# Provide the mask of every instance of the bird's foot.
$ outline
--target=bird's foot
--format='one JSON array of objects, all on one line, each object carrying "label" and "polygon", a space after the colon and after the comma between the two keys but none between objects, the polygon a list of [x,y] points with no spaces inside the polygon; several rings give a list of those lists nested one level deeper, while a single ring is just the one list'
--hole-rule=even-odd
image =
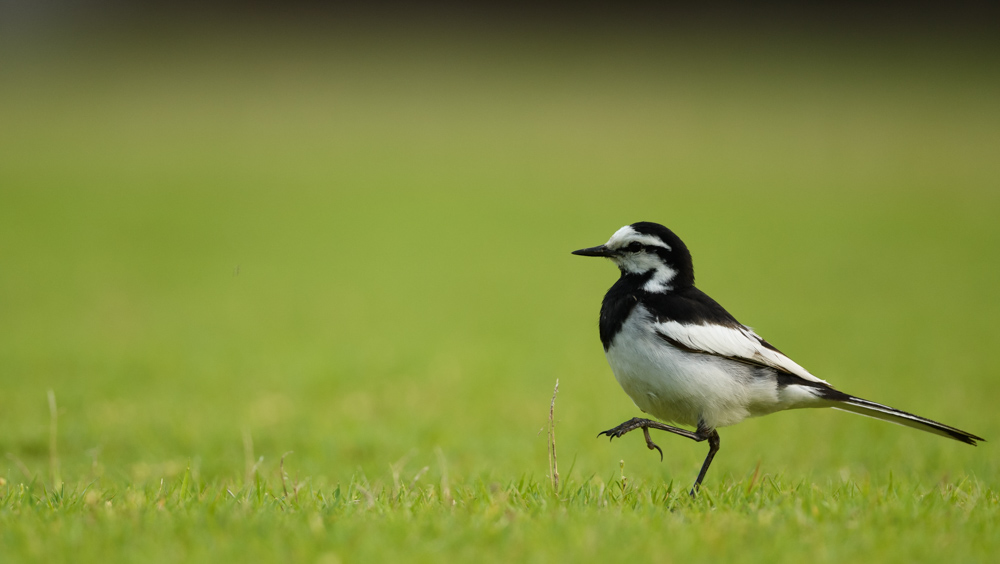
[{"label": "bird's foot", "polygon": [[651,420],[640,418],[633,418],[611,429],[599,433],[598,436],[605,435],[609,436],[609,440],[620,437],[629,432],[641,428],[643,431],[647,447],[651,450],[657,450],[660,454],[662,462],[663,458],[663,451],[652,440],[649,433],[649,427],[659,428],[663,425]]},{"label": "bird's foot", "polygon": [[607,435],[611,439],[620,437],[633,430],[647,427],[655,422],[647,419],[639,418],[633,418],[611,429],[602,432],[598,434],[598,438],[602,435]]}]

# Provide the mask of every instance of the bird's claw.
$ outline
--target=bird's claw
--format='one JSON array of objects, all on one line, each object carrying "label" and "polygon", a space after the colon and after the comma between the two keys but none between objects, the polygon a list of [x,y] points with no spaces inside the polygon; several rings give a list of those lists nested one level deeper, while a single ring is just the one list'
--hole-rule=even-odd
[{"label": "bird's claw", "polygon": [[663,462],[664,458],[663,452],[662,449],[655,444],[650,444],[652,445],[647,445],[651,451],[652,450],[654,449],[658,451],[660,456],[661,462]]},{"label": "bird's claw", "polygon": [[662,449],[652,441],[647,427],[643,427],[644,436],[646,443],[647,448],[650,450],[655,450],[659,452],[662,463],[664,457]]},{"label": "bird's claw", "polygon": [[627,431],[621,428],[625,425],[620,425],[614,428],[600,432],[597,436],[598,438],[604,435],[609,436],[609,441],[615,438],[619,438],[624,435]]},{"label": "bird's claw", "polygon": [[615,438],[621,436],[621,434],[616,434],[614,429],[611,430],[603,431],[598,434],[596,438],[600,438],[603,434],[609,436],[609,442]]}]

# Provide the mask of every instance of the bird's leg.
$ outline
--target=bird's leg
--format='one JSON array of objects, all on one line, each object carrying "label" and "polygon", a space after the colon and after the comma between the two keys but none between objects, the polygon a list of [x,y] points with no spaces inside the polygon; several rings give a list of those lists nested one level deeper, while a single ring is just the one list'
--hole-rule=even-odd
[{"label": "bird's leg", "polygon": [[709,431],[700,424],[698,430],[694,432],[660,423],[652,420],[641,418],[633,418],[611,429],[601,432],[597,436],[606,435],[611,439],[622,436],[631,431],[642,428],[647,447],[651,450],[658,450],[663,460],[663,451],[651,439],[649,432],[650,428],[667,431],[693,440],[697,442],[708,440],[710,449],[697,478],[690,493],[692,497],[696,496],[711,464],[720,447],[720,437],[716,430]]},{"label": "bird's leg", "polygon": [[699,442],[709,438],[708,433],[702,431],[694,432],[660,423],[652,420],[641,418],[633,418],[611,429],[599,433],[598,436],[605,435],[609,436],[611,439],[620,437],[629,432],[641,428],[645,430],[649,428],[657,429],[666,431],[686,437]]},{"label": "bird's leg", "polygon": [[720,447],[720,438],[718,433],[715,429],[706,435],[709,442],[710,449],[697,478],[690,493],[691,497],[696,497],[698,491],[703,480],[714,457]]}]

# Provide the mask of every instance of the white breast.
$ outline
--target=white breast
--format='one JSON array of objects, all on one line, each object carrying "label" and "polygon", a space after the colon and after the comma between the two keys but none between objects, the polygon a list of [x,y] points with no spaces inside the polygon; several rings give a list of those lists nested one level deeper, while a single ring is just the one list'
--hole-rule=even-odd
[{"label": "white breast", "polygon": [[639,304],[632,312],[606,352],[607,359],[619,384],[641,410],[662,420],[695,427],[701,424],[710,429],[735,424],[750,416],[766,414],[781,409],[776,384],[772,378],[761,377],[751,366],[716,356],[683,351],[672,346],[656,335],[654,321],[646,309]]}]

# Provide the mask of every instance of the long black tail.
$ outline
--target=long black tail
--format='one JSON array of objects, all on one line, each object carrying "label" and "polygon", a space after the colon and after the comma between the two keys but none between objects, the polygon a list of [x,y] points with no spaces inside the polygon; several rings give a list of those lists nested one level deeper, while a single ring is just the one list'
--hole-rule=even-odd
[{"label": "long black tail", "polygon": [[866,416],[929,432],[975,446],[979,440],[986,442],[983,438],[959,429],[880,404],[845,394],[837,392],[837,398],[831,398],[833,408]]}]

